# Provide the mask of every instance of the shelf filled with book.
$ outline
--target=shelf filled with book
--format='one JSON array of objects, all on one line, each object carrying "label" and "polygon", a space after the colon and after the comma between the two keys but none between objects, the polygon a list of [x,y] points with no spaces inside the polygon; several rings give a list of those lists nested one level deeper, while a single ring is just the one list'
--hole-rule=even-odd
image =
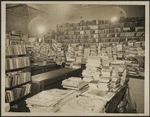
[{"label": "shelf filled with book", "polygon": [[[66,23],[57,26],[57,39],[56,37],[57,42],[63,43],[65,44],[63,40],[68,40],[67,44],[76,43],[84,43],[88,42],[89,43],[93,43],[98,42],[96,43],[107,42],[111,42],[115,40],[110,38],[120,37],[119,38],[125,37],[124,38],[137,37],[141,38],[140,37],[144,36],[145,32],[145,28],[144,23],[145,23],[144,18],[123,18],[125,19],[120,18],[118,22],[114,23],[108,20],[99,20],[85,21],[83,20],[78,23]],[[115,41],[123,42],[127,40],[124,39],[116,39]],[[135,40],[139,41],[142,39],[137,39]],[[95,38],[99,38],[96,40],[95,42]],[[105,39],[100,39],[102,38],[107,38]],[[69,39],[74,39],[72,40]],[[131,38],[133,39],[135,38]],[[83,40],[84,38],[84,42]],[[111,39],[108,39],[109,38]],[[73,41],[74,40],[76,41]]]},{"label": "shelf filled with book", "polygon": [[[22,41],[21,38],[22,35],[18,34],[14,34],[17,32],[12,32],[14,33],[8,34],[6,36],[6,56],[5,54],[6,58],[5,75],[5,102],[10,103],[14,103],[14,101],[17,105],[18,101],[19,100],[20,100],[27,96],[27,95],[31,93],[31,81],[32,83],[31,77],[30,58],[29,56],[25,45],[24,42],[19,42]],[[15,43],[9,43],[14,41],[15,39]],[[15,38],[16,36],[17,38],[17,39]],[[13,35],[13,39],[12,37]]]}]

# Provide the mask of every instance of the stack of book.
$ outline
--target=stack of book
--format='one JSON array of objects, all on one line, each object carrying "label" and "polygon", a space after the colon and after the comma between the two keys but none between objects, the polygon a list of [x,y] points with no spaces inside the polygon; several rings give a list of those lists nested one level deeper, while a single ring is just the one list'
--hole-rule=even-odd
[{"label": "stack of book", "polygon": [[97,56],[89,56],[87,59],[86,68],[87,69],[83,70],[82,74],[84,78],[82,79],[86,81],[87,80],[88,82],[91,78],[91,82],[93,80],[98,80],[100,75],[100,69],[99,71],[100,67],[99,69],[101,63],[100,62],[100,58]]},{"label": "stack of book", "polygon": [[117,48],[116,44],[113,44],[112,47],[112,55],[114,60],[118,59],[117,58]]},{"label": "stack of book", "polygon": [[90,55],[93,56],[97,56],[98,54],[98,49],[97,45],[91,45],[90,50]]},{"label": "stack of book", "polygon": [[89,84],[81,79],[82,78],[76,77],[71,77],[62,81],[62,86],[65,88],[75,90],[80,90],[87,86]]},{"label": "stack of book", "polygon": [[123,45],[121,44],[117,44],[117,57],[118,59],[122,59],[123,57]]},{"label": "stack of book", "polygon": [[75,57],[67,57],[66,59],[65,68],[73,68],[73,64],[75,60]]},{"label": "stack of book", "polygon": [[125,66],[123,67],[119,67],[120,76],[121,78],[120,85],[123,86],[127,79],[127,67]]},{"label": "stack of book", "polygon": [[29,46],[28,44],[28,48],[31,60],[33,65],[45,65],[45,63],[46,61],[46,64],[52,63],[56,62],[55,61],[54,57],[53,60],[51,58],[55,56],[56,58],[56,48],[54,44],[49,44],[42,42],[43,43],[36,42],[31,42],[31,43]]},{"label": "stack of book", "polygon": [[83,57],[84,51],[83,46],[76,44],[71,44],[73,45],[70,44],[66,53],[66,60],[67,58],[66,66],[64,67],[75,68],[81,68],[81,65]]},{"label": "stack of book", "polygon": [[120,83],[121,79],[119,75],[119,71],[118,66],[117,68],[116,66],[112,68],[112,72],[110,85],[109,85],[111,93],[112,92],[117,92],[121,87]]},{"label": "stack of book", "polygon": [[57,47],[56,54],[57,58],[56,56],[56,64],[62,65],[60,64],[65,63],[65,55],[64,48],[63,48],[61,43],[57,43]]},{"label": "stack of book", "polygon": [[104,66],[110,66],[111,61],[107,55],[107,54],[100,56],[101,65]]},{"label": "stack of book", "polygon": [[111,71],[112,73],[110,66],[102,66],[100,80],[99,81],[99,85],[98,86],[100,91],[106,91],[106,92],[110,90],[109,88],[109,84],[111,80]]},{"label": "stack of book", "polygon": [[112,59],[113,58],[112,53],[112,46],[110,45],[106,47],[106,51],[109,58]]}]

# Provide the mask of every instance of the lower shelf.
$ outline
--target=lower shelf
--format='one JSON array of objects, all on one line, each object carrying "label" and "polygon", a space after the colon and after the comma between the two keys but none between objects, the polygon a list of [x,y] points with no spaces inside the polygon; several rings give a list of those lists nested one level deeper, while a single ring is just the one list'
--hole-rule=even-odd
[{"label": "lower shelf", "polygon": [[10,103],[10,107],[11,106],[18,103],[18,102],[23,100],[28,97],[32,95],[32,92],[30,92],[30,93],[24,96],[14,100],[15,101],[8,102]]}]

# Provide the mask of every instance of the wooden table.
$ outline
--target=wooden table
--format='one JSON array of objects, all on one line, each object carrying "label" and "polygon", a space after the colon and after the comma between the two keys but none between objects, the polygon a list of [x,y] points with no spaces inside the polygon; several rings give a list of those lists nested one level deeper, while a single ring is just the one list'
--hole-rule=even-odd
[{"label": "wooden table", "polygon": [[43,90],[54,88],[62,88],[61,84],[63,79],[68,78],[72,76],[80,76],[82,72],[82,69],[81,68],[77,69],[69,68],[62,68],[60,69],[59,69],[47,72],[32,76],[32,93],[35,94]]},{"label": "wooden table", "polygon": [[36,66],[32,66],[31,69],[31,74],[32,76],[35,75],[46,72],[54,70],[61,68],[61,65],[54,64],[50,64],[48,65]]}]

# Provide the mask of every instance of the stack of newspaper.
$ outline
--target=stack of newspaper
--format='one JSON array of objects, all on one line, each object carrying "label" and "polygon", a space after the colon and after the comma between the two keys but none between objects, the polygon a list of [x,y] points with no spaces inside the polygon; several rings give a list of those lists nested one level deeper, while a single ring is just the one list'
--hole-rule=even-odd
[{"label": "stack of newspaper", "polygon": [[60,109],[59,104],[64,103],[64,101],[74,94],[74,91],[72,90],[68,90],[56,89],[52,89],[50,90],[46,90],[39,93],[31,97],[26,99],[26,103],[28,108],[29,108],[30,112],[55,112],[59,110]]},{"label": "stack of newspaper", "polygon": [[89,113],[103,113],[104,111],[105,106],[107,102],[107,101],[102,100],[90,97],[84,96],[80,96],[76,98],[74,98],[66,103],[67,104],[64,104],[58,112],[59,113],[78,113],[82,114]]}]

